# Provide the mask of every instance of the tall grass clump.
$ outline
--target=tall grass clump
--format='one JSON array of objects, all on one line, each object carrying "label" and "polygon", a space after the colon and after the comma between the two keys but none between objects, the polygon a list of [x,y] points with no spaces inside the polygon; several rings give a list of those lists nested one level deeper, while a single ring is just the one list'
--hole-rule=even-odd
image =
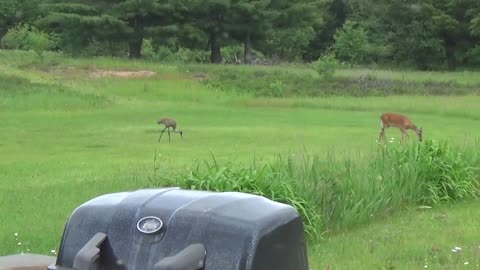
[{"label": "tall grass clump", "polygon": [[213,162],[205,162],[206,166],[202,167],[198,166],[185,177],[178,178],[174,183],[170,183],[186,189],[214,191],[218,192],[229,191],[249,193],[265,197],[277,202],[284,203],[295,207],[303,219],[306,235],[309,240],[316,240],[320,238],[320,230],[323,226],[321,217],[317,211],[315,203],[310,201],[298,184],[286,175],[285,171],[277,170],[268,164],[246,168],[233,168],[225,166],[220,166],[213,158]]},{"label": "tall grass clump", "polygon": [[414,170],[416,179],[419,185],[420,192],[417,202],[422,204],[435,205],[444,202],[452,201],[477,197],[479,189],[479,183],[476,175],[478,162],[475,151],[450,146],[447,141],[426,140],[424,144],[414,144],[409,147],[396,147],[391,150],[392,159],[398,160],[398,171],[405,171]]},{"label": "tall grass clump", "polygon": [[189,189],[220,191],[233,191],[257,194],[279,202],[290,204],[298,210],[304,221],[307,235],[311,240],[326,232],[357,226],[374,218],[385,216],[406,207],[424,205],[434,206],[444,202],[475,198],[479,195],[478,172],[476,168],[479,163],[477,152],[478,148],[464,148],[451,146],[445,141],[426,140],[425,142],[400,145],[389,144],[372,153],[368,158],[360,160],[346,159],[338,161],[333,153],[324,157],[307,155],[279,157],[274,161],[261,165],[255,164],[246,168],[235,168],[207,162],[206,168],[199,168],[176,179],[174,184]]}]

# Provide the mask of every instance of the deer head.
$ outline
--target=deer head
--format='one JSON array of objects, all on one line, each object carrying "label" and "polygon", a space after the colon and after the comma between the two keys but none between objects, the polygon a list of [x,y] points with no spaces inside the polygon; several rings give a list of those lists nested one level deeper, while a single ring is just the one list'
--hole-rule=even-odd
[{"label": "deer head", "polygon": [[416,131],[416,133],[420,142],[422,142],[423,138],[423,132],[422,128],[418,128]]}]

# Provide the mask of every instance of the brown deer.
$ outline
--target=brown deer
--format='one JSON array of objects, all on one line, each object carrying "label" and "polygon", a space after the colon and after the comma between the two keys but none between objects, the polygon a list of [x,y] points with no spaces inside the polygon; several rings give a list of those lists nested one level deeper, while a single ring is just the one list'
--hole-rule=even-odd
[{"label": "brown deer", "polygon": [[401,114],[395,113],[383,113],[380,118],[381,120],[381,128],[380,132],[379,143],[382,139],[385,139],[385,132],[387,128],[392,127],[397,127],[400,129],[402,137],[402,141],[404,140],[405,136],[408,137],[407,130],[411,129],[416,133],[420,142],[422,141],[423,132],[422,128],[418,128],[407,116]]},{"label": "brown deer", "polygon": [[173,132],[178,133],[183,137],[183,131],[177,129],[177,123],[175,119],[169,118],[162,118],[157,121],[157,124],[163,124],[165,127],[161,132],[160,136],[158,140],[160,143],[160,140],[165,130],[169,131],[168,132],[169,138],[169,143],[170,141],[170,128],[174,129],[173,130]]}]

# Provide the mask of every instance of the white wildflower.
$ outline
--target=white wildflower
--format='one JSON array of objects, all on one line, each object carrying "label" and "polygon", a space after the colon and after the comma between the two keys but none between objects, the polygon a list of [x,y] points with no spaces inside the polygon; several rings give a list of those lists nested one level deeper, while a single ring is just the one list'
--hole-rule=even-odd
[{"label": "white wildflower", "polygon": [[450,250],[455,253],[456,253],[462,250],[461,249],[460,247],[454,247],[454,248]]}]

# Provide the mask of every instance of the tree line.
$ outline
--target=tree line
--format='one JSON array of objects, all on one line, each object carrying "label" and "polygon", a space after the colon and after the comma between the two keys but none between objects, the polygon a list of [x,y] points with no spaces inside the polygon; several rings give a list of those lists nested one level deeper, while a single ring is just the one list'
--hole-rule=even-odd
[{"label": "tree line", "polygon": [[[326,54],[332,54],[340,61],[355,64],[372,64],[413,66],[421,70],[446,68],[453,70],[459,67],[475,67],[480,65],[480,1],[474,0],[261,0],[1,0],[0,5],[0,35],[2,48],[26,48],[25,40],[56,50],[73,55],[94,55],[127,56],[137,58],[155,55],[161,58],[181,51],[190,61],[220,63],[225,61],[225,54],[233,50],[237,52],[242,62],[249,64],[257,58],[273,58],[285,61],[313,61]],[[37,34],[35,38],[24,38],[33,32]]]}]

